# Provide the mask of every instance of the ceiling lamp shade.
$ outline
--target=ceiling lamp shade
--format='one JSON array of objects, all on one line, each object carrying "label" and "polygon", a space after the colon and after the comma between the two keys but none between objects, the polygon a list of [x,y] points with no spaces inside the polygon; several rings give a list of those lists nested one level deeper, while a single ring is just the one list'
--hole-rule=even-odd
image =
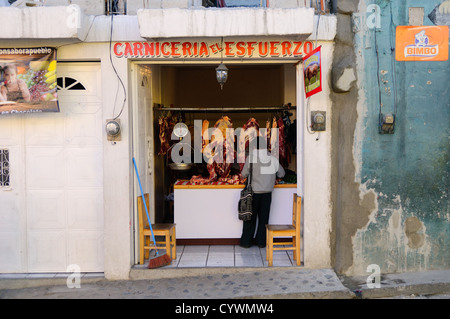
[{"label": "ceiling lamp shade", "polygon": [[221,86],[221,89],[223,89],[223,86],[227,80],[228,76],[228,69],[222,62],[216,69],[216,77],[218,82]]}]

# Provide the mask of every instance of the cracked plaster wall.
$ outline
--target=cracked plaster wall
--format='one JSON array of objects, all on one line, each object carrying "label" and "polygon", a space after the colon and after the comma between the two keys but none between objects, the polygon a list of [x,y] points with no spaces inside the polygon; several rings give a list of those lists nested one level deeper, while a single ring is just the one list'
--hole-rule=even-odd
[{"label": "cracked plaster wall", "polygon": [[[450,217],[448,197],[450,174],[449,156],[450,150],[449,135],[450,83],[449,79],[450,61],[436,62],[401,62],[391,59],[395,45],[395,25],[408,25],[408,7],[424,7],[424,25],[433,25],[431,14],[443,0],[424,1],[374,0],[346,1],[338,0],[336,4],[338,25],[332,75],[333,91],[331,95],[333,102],[332,142],[333,166],[333,241],[332,261],[336,271],[350,275],[365,275],[369,264],[379,264],[382,273],[450,268]],[[395,134],[383,135],[378,133],[379,98],[381,98],[381,112],[396,112]],[[371,4],[376,4],[381,10],[381,27],[376,29],[376,45],[374,29],[370,29],[367,24],[371,12],[365,12]],[[377,71],[380,76],[380,91],[378,87]],[[352,69],[355,77],[350,76]],[[376,47],[379,53],[377,61]]]}]

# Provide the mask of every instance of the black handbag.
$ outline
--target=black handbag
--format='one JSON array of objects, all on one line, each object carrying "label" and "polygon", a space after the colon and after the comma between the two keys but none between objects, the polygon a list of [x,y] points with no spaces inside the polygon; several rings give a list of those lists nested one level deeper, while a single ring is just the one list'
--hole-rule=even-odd
[{"label": "black handbag", "polygon": [[251,185],[252,167],[252,163],[250,163],[250,170],[249,175],[247,179],[246,184],[244,188],[240,193],[240,197],[238,205],[238,218],[241,220],[246,221],[251,220],[253,211],[252,209],[253,207],[252,203],[253,201],[253,191]]}]

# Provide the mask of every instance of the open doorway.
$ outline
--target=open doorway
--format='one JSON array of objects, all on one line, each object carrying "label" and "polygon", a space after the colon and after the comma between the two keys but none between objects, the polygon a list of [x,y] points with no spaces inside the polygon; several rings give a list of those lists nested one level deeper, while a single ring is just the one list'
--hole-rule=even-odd
[{"label": "open doorway", "polygon": [[[261,129],[266,128],[266,123],[273,124],[273,120],[285,117],[285,124],[290,123],[290,134],[286,128],[286,139],[289,135],[289,158],[283,165],[288,174],[286,180],[279,182],[292,185],[292,192],[296,191],[297,164],[296,155],[296,69],[293,64],[281,63],[226,63],[229,70],[228,79],[222,90],[215,77],[216,64],[207,63],[195,64],[156,64],[143,62],[136,65],[136,76],[133,82],[135,95],[134,106],[135,106],[133,131],[134,153],[140,160],[140,169],[144,172],[143,184],[150,196],[150,216],[157,223],[176,223],[175,206],[190,212],[197,209],[190,208],[181,202],[177,205],[175,190],[179,185],[189,185],[200,199],[210,197],[205,190],[219,184],[229,191],[237,185],[227,185],[226,180],[209,185],[204,185],[196,189],[190,182],[194,176],[201,176],[208,180],[209,174],[205,163],[198,163],[185,170],[174,170],[169,167],[170,157],[164,152],[160,137],[160,117],[166,117],[172,124],[179,122],[186,124],[193,138],[194,121],[208,121],[211,128],[220,118],[229,117],[233,128],[242,128],[251,118],[255,120]],[[222,234],[215,238],[216,231],[206,235],[199,232],[197,237],[183,234],[183,226],[177,222],[177,243],[183,245],[201,244],[206,245],[222,244],[234,245],[239,242],[235,231]],[[275,205],[290,205],[292,193],[286,195],[281,191]],[[190,214],[190,223],[198,225],[196,214]],[[224,221],[223,228],[237,228]],[[229,177],[240,172],[231,170]],[[169,147],[178,141],[169,140]],[[212,209],[209,215],[216,213]],[[287,207],[286,212],[292,211]],[[216,219],[222,218],[218,214]],[[238,214],[232,211],[233,216]]]}]

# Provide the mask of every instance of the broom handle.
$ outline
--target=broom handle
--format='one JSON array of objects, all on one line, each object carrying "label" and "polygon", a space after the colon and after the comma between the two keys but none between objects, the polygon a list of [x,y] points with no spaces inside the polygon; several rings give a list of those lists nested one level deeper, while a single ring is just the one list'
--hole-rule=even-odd
[{"label": "broom handle", "polygon": [[[152,236],[153,241],[155,248],[156,248],[157,248],[156,243],[155,237],[153,231],[150,218],[149,215],[147,206],[144,195],[143,190],[138,172],[136,162],[134,157],[133,156],[133,161],[135,170],[139,184],[140,189],[143,202],[148,221]],[[156,254],[158,255],[158,250],[156,249]]]}]

